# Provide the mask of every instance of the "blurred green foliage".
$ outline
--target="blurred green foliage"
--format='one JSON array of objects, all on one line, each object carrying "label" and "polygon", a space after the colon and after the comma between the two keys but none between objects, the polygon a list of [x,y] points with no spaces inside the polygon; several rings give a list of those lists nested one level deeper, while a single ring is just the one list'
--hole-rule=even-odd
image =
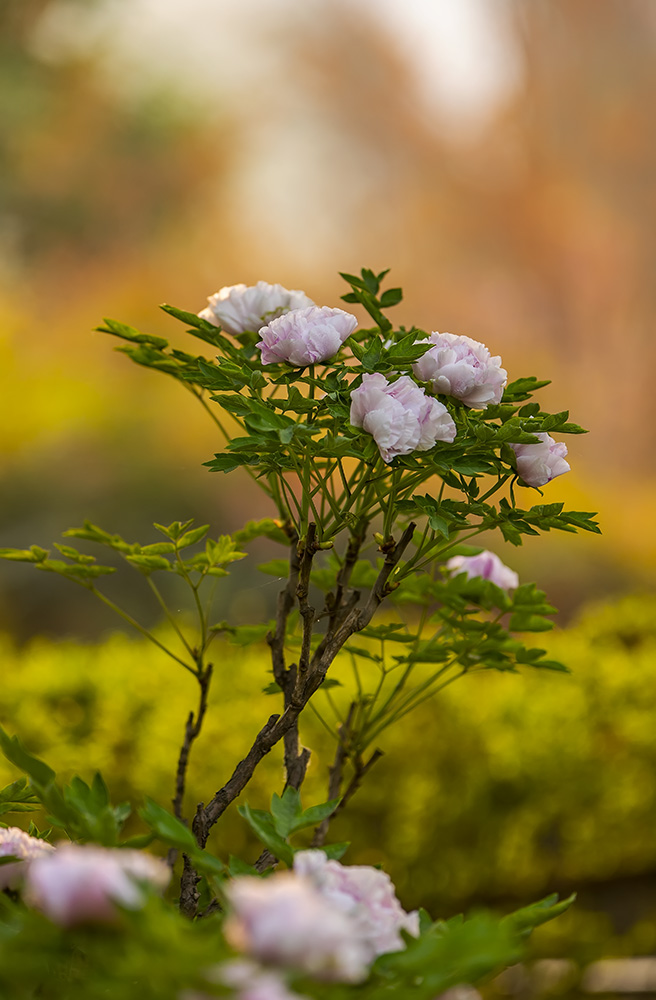
[{"label": "blurred green foliage", "polygon": [[[384,755],[345,812],[332,823],[330,840],[356,842],[345,858],[347,863],[385,863],[406,906],[423,905],[434,915],[448,915],[475,902],[498,903],[531,899],[552,890],[582,889],[584,902],[540,937],[561,954],[580,947],[590,959],[601,953],[613,934],[622,934],[639,951],[654,947],[656,940],[647,897],[626,901],[632,878],[656,871],[656,839],[652,835],[656,805],[656,741],[654,737],[656,641],[656,598],[644,596],[589,608],[571,628],[543,637],[549,653],[571,666],[572,675],[529,673],[511,676],[492,673],[467,677],[415,711],[381,738]],[[144,642],[115,633],[98,646],[38,640],[19,651],[3,640],[4,681],[0,695],[0,722],[65,777],[86,762],[88,779],[96,768],[104,773],[115,801],[129,797],[138,802],[144,791],[164,805],[173,795],[173,773],[186,715],[194,697],[193,679]],[[266,651],[225,645],[217,647],[215,686],[205,728],[190,765],[188,805],[207,800],[228,775],[267,716],[278,709],[277,696],[252,697],[270,681]],[[303,798],[308,804],[325,799],[327,770],[333,751],[331,739],[312,712],[305,715],[301,736],[314,752]],[[228,851],[253,860],[259,851],[243,820],[232,810],[211,847],[226,858]],[[283,784],[281,761],[274,751],[256,774],[247,798],[255,808],[266,805],[272,787]],[[347,659],[334,665],[342,686],[315,700],[325,717],[348,708],[350,671]],[[3,761],[0,782],[10,781],[16,774]]]}]

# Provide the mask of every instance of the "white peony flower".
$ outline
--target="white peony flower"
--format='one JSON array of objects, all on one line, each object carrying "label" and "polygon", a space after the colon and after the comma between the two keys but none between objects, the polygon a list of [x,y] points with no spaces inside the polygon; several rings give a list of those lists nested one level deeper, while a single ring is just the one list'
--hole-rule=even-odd
[{"label": "white peony flower", "polygon": [[361,386],[351,393],[350,424],[362,428],[374,437],[384,461],[389,463],[397,456],[431,449],[437,441],[453,442],[456,435],[456,427],[446,407],[439,401],[426,396],[424,389],[419,387],[409,376],[402,376],[392,384],[381,374],[364,374]]},{"label": "white peony flower", "polygon": [[519,579],[518,574],[505,565],[496,554],[486,550],[474,556],[453,556],[446,564],[446,569],[454,576],[465,573],[469,579],[479,577],[490,581],[502,589],[507,590],[516,589],[519,585]]},{"label": "white peony flower", "polygon": [[322,850],[308,850],[295,853],[294,871],[310,880],[326,900],[352,917],[359,937],[366,945],[372,962],[377,955],[404,949],[405,945],[399,931],[404,930],[415,937],[419,935],[419,920],[417,912],[408,913],[404,911],[396,895],[393,883],[386,873],[370,866],[351,865],[346,867],[336,860],[329,860]]},{"label": "white peony flower", "polygon": [[562,442],[556,442],[547,432],[536,432],[535,436],[540,439],[539,443],[511,444],[517,459],[517,471],[520,478],[529,486],[540,487],[546,484],[558,476],[570,471],[570,466],[565,460],[568,450],[566,445]]},{"label": "white peony flower", "polygon": [[260,348],[263,365],[286,362],[295,366],[302,367],[326,361],[333,357],[347,338],[357,328],[357,318],[338,308],[312,306],[304,309],[296,309],[281,316],[259,330],[261,339],[256,346]]},{"label": "white peony flower", "polygon": [[433,392],[453,396],[472,408],[486,408],[489,403],[500,403],[507,380],[507,373],[501,366],[501,357],[492,357],[486,346],[466,336],[433,332],[427,340],[418,342],[434,344],[413,366],[413,371],[419,380],[431,383]]},{"label": "white peony flower", "polygon": [[45,841],[31,836],[19,828],[14,827],[0,828],[0,858],[16,858],[16,863],[8,862],[0,866],[0,890],[7,888],[15,888],[20,882],[22,876],[27,870],[26,862],[30,862],[39,857],[50,854],[54,851],[54,847]]},{"label": "white peony flower", "polygon": [[306,308],[315,304],[300,290],[289,290],[278,284],[272,285],[260,280],[255,286],[247,286],[242,283],[221,288],[218,292],[208,298],[209,305],[197,315],[216,326],[221,326],[228,334],[237,335],[247,331],[258,332],[263,324],[291,310]]},{"label": "white peony flower", "polygon": [[309,879],[301,878],[292,872],[282,872],[265,879],[248,876],[235,878],[226,890],[232,908],[224,926],[226,939],[235,948],[264,963],[290,967],[327,980],[357,982],[365,977],[372,954],[366,941],[357,934],[355,925],[348,914],[323,897]]}]

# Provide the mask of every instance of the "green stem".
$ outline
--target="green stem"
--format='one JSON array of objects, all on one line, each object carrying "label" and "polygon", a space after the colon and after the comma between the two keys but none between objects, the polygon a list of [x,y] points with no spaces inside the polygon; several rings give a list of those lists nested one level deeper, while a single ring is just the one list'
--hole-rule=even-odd
[{"label": "green stem", "polygon": [[170,657],[191,673],[194,677],[198,677],[198,673],[196,669],[192,668],[155,637],[152,633],[138,622],[101,592],[92,586],[89,589],[107,606],[145,637]]},{"label": "green stem", "polygon": [[175,619],[165,602],[159,590],[152,579],[150,575],[147,578],[148,585],[153,592],[168,621],[178,636],[190,656],[194,656],[192,648],[182,632]]}]

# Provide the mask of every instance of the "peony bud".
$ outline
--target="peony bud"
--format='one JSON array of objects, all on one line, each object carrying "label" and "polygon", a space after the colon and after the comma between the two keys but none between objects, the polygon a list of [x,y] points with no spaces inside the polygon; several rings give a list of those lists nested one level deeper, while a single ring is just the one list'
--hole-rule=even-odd
[{"label": "peony bud", "polygon": [[433,332],[428,340],[418,342],[434,344],[413,366],[413,371],[419,380],[431,383],[432,392],[453,396],[471,408],[485,409],[489,403],[500,403],[508,375],[501,365],[501,357],[492,357],[486,346],[466,336]]},{"label": "peony bud", "polygon": [[558,476],[570,471],[570,466],[565,460],[568,450],[566,445],[562,442],[556,442],[547,432],[536,432],[535,436],[540,439],[539,443],[529,444],[510,444],[516,455],[517,473],[527,486],[541,487]]},{"label": "peony bud", "polygon": [[392,384],[381,374],[364,374],[361,386],[351,393],[350,423],[362,428],[374,437],[384,461],[389,463],[397,456],[431,449],[438,441],[453,442],[456,435],[456,427],[446,407],[439,401],[426,396],[424,389],[419,387],[409,376],[402,376]]},{"label": "peony bud", "polygon": [[469,579],[477,577],[490,581],[500,588],[506,590],[516,589],[519,585],[519,578],[517,574],[504,564],[496,554],[486,550],[474,556],[453,556],[446,564],[446,569],[454,576],[465,573]]},{"label": "peony bud", "polygon": [[351,314],[337,308],[311,306],[307,308],[294,310],[275,319],[259,330],[261,339],[256,346],[261,349],[262,363],[266,365],[274,363],[286,362],[295,366],[302,367],[326,361],[333,357],[347,338],[357,328],[357,319]]},{"label": "peony bud", "polygon": [[210,304],[197,315],[216,326],[221,326],[228,334],[237,335],[247,331],[256,332],[268,321],[291,310],[306,308],[315,304],[300,290],[288,290],[279,284],[272,285],[260,280],[255,286],[247,286],[243,283],[224,287],[207,299]]}]

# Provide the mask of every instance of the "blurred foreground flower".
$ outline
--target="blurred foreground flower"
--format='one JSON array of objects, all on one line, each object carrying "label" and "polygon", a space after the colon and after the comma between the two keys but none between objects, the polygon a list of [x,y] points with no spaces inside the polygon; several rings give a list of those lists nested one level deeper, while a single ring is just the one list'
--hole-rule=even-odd
[{"label": "blurred foreground flower", "polygon": [[519,578],[517,573],[505,565],[495,553],[486,550],[474,556],[453,556],[446,564],[446,569],[454,576],[465,572],[469,579],[477,577],[490,581],[500,588],[505,590],[516,589],[519,585]]},{"label": "blurred foreground flower", "polygon": [[294,860],[294,870],[300,875],[308,878],[326,900],[353,917],[359,937],[365,942],[370,954],[370,961],[380,954],[404,949],[405,945],[399,932],[403,930],[414,936],[419,936],[419,920],[417,912],[407,913],[402,908],[389,875],[378,869],[368,866],[357,865],[345,866],[334,860],[329,860],[322,850],[308,850],[296,853]]},{"label": "blurred foreground flower", "polygon": [[170,880],[170,870],[163,860],[137,850],[104,848],[93,845],[78,845],[66,843],[47,855],[38,857],[28,865],[25,881],[25,898],[27,903],[39,909],[54,922],[67,927],[88,922],[113,923],[119,915],[116,904],[129,909],[139,909],[145,902],[145,894],[139,883],[146,883],[162,891]]},{"label": "blurred foreground flower", "polygon": [[492,357],[486,346],[466,336],[433,332],[427,340],[417,342],[434,344],[413,366],[413,371],[419,380],[431,383],[433,392],[454,396],[471,408],[485,409],[489,403],[500,403],[507,380],[507,373],[501,366],[501,358],[497,356]]},{"label": "blurred foreground flower", "polygon": [[260,280],[255,286],[247,286],[242,283],[222,288],[208,299],[209,305],[197,315],[216,326],[221,326],[228,334],[237,335],[247,331],[256,332],[268,321],[291,310],[307,308],[315,304],[300,290],[289,290],[278,284],[272,285]]},{"label": "blurred foreground flower", "polygon": [[24,863],[54,852],[54,847],[45,841],[31,836],[19,828],[13,827],[0,828],[0,858],[9,858],[16,859],[15,863],[9,862],[0,865],[0,890],[14,886],[20,878],[25,868]]},{"label": "blurred foreground flower", "polygon": [[517,459],[517,471],[519,476],[528,486],[539,487],[544,485],[558,476],[570,471],[570,466],[565,460],[568,450],[566,445],[562,442],[556,442],[547,432],[539,432],[534,435],[540,439],[539,443],[529,444],[511,444]]},{"label": "blurred foreground flower", "polygon": [[404,930],[416,936],[419,932],[418,915],[405,913],[396,897],[393,884],[386,874],[368,866],[343,866],[337,861],[328,860],[323,850],[300,851],[295,855],[293,872],[282,872],[264,880],[247,876],[235,879],[227,890],[232,909],[225,925],[226,939],[235,947],[262,961],[299,970],[326,980],[356,982],[365,978],[369,967],[378,955],[405,948],[400,932]]},{"label": "blurred foreground flower", "polygon": [[358,938],[354,924],[347,914],[323,898],[310,881],[299,877],[292,872],[283,872],[266,879],[247,876],[236,878],[226,891],[233,910],[224,925],[226,939],[234,947],[264,962],[293,968],[327,980],[357,982],[366,976],[370,954],[365,942]]},{"label": "blurred foreground flower", "polygon": [[240,991],[236,994],[236,1000],[307,1000],[307,998],[289,991],[279,973],[273,970],[264,970],[252,962],[236,960],[232,962],[226,963],[217,969],[217,980]]},{"label": "blurred foreground flower", "polygon": [[338,308],[312,306],[307,308],[293,310],[273,320],[259,330],[261,339],[256,346],[261,349],[262,363],[266,365],[274,363],[287,362],[295,366],[302,367],[326,361],[333,357],[347,338],[357,327],[357,319],[351,314]]},{"label": "blurred foreground flower", "polygon": [[438,441],[453,442],[456,435],[456,427],[446,407],[439,401],[426,396],[424,389],[417,386],[409,376],[402,376],[392,384],[381,374],[363,374],[361,386],[351,393],[350,423],[362,428],[374,437],[384,461],[389,463],[397,456],[431,449]]}]

